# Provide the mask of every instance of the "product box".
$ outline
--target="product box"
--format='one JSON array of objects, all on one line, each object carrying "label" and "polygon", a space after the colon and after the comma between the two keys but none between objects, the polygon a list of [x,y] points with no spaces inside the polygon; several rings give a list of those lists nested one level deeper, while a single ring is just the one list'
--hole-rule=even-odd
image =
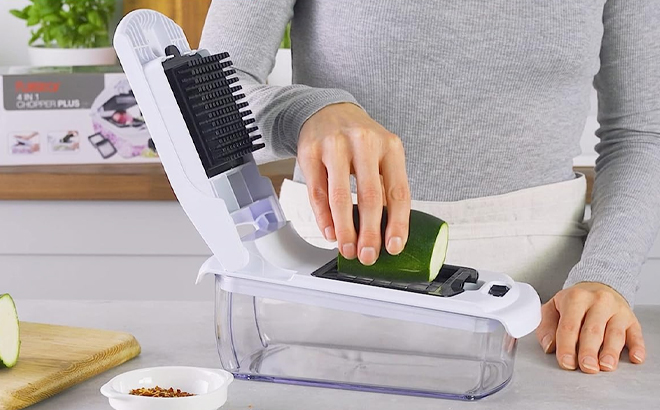
[{"label": "product box", "polygon": [[128,82],[120,66],[101,67],[6,67],[0,69],[0,92],[2,96],[0,114],[0,165],[135,163],[159,162],[154,145]]}]

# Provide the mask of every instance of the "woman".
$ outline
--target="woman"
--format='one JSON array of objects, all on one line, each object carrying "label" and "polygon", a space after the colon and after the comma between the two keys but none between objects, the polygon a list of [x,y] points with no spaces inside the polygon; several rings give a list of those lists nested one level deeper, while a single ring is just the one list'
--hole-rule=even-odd
[{"label": "woman", "polygon": [[[660,27],[660,11],[655,0],[550,0],[538,3],[525,0],[407,2],[331,0],[215,0],[211,6],[200,46],[214,52],[229,51],[269,150],[259,161],[297,156],[294,180],[285,182],[280,196],[287,215],[309,241],[326,244],[334,241],[343,255],[369,265],[377,259],[381,246],[378,226],[383,202],[391,214],[385,237],[385,250],[395,255],[403,249],[409,234],[407,223],[410,207],[433,213],[449,221],[451,236],[448,262],[501,271],[535,286],[544,301],[542,322],[536,333],[545,352],[555,352],[559,367],[591,373],[616,370],[624,345],[633,364],[644,362],[645,350],[641,328],[632,310],[639,271],[660,227]],[[572,171],[572,159],[580,153],[579,141],[588,114],[591,85],[598,91],[599,115],[597,174],[590,221],[584,222],[585,178]],[[265,85],[286,24],[291,20],[294,85],[280,87]],[[351,200],[357,199],[361,222],[360,233],[352,229]]]}]

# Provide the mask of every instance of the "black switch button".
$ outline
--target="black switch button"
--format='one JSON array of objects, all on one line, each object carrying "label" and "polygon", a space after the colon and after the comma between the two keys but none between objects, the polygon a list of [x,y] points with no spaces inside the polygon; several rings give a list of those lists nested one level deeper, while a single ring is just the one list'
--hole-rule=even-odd
[{"label": "black switch button", "polygon": [[494,296],[496,297],[500,297],[504,296],[509,290],[509,287],[508,287],[504,285],[494,285],[489,289],[489,294]]}]

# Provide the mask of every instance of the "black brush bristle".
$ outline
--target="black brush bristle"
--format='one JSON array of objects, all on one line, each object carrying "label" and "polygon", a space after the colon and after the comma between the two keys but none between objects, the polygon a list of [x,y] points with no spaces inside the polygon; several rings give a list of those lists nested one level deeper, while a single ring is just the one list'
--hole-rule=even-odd
[{"label": "black brush bristle", "polygon": [[203,57],[197,54],[182,56],[174,46],[169,46],[165,52],[172,57],[163,62],[164,70],[190,133],[202,163],[209,178],[243,164],[246,155],[266,146],[262,143],[255,143],[261,136],[252,134],[257,131],[257,126],[249,126],[254,123],[255,118],[245,118],[253,113],[248,109],[248,103],[242,100],[246,96],[240,92],[241,86],[237,84],[238,78],[232,77],[235,73],[227,52]]}]

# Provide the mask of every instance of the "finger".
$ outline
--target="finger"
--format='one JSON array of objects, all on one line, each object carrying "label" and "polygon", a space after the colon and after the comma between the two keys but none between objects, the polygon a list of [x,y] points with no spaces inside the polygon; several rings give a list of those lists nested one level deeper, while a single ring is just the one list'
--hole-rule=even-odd
[{"label": "finger", "polygon": [[545,353],[549,353],[553,352],[555,348],[555,344],[557,328],[560,317],[555,305],[554,298],[542,306],[542,317],[541,322],[537,328],[536,333],[537,339]]},{"label": "finger", "polygon": [[628,328],[626,334],[626,345],[629,351],[629,357],[632,363],[640,364],[644,362],[646,355],[645,343],[643,337],[641,326],[637,321],[633,325]]},{"label": "finger", "polygon": [[353,259],[357,256],[356,239],[356,234],[354,226],[352,209],[353,205],[350,187],[350,163],[351,159],[346,139],[342,136],[325,138],[324,142],[328,145],[324,148],[323,161],[327,170],[328,186],[328,199],[339,251],[346,259]]},{"label": "finger", "polygon": [[556,336],[556,355],[559,365],[563,368],[569,370],[574,370],[577,368],[576,357],[576,348],[582,322],[588,307],[589,299],[582,297],[569,298],[569,303],[564,302],[562,305],[558,306],[560,315]]},{"label": "finger", "polygon": [[306,182],[309,200],[318,226],[327,241],[335,241],[336,239],[333,221],[328,199],[328,179],[325,166],[320,159],[313,158],[300,158],[299,163]]},{"label": "finger", "polygon": [[379,157],[375,155],[376,147],[369,146],[368,143],[362,142],[363,146],[358,146],[354,154],[353,167],[354,167],[357,186],[357,201],[359,213],[358,256],[362,264],[371,265],[377,261],[381,247],[381,225],[383,209],[382,188],[378,163]]},{"label": "finger", "polygon": [[380,166],[383,177],[383,183],[387,207],[388,217],[388,221],[385,233],[385,242],[388,253],[395,255],[400,253],[404,248],[409,235],[409,226],[411,202],[410,201],[410,192],[405,163],[405,157],[403,146],[398,138],[394,137],[396,140],[383,158]]},{"label": "finger", "polygon": [[626,342],[626,330],[630,322],[622,315],[615,315],[608,322],[605,330],[603,347],[600,353],[599,362],[601,370],[606,371],[612,371],[616,369],[618,365],[621,352]]},{"label": "finger", "polygon": [[579,343],[578,362],[581,370],[586,373],[597,373],[600,371],[599,354],[604,339],[606,326],[612,315],[612,311],[610,305],[600,304],[595,304],[586,313],[579,337]]}]

